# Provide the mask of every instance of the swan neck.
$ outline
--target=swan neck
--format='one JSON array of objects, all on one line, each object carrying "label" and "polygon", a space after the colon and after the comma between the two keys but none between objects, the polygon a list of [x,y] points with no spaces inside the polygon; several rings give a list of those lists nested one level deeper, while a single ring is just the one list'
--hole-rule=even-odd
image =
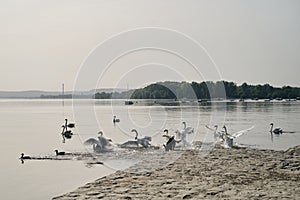
[{"label": "swan neck", "polygon": [[65,125],[64,130],[68,131],[67,130],[67,121],[69,120],[65,119]]},{"label": "swan neck", "polygon": [[62,134],[64,133],[65,129],[66,126],[61,126],[63,127]]},{"label": "swan neck", "polygon": [[138,137],[138,132],[135,130],[133,130],[131,131],[136,133],[135,139],[139,138]]},{"label": "swan neck", "polygon": [[273,132],[273,124],[271,124],[271,127],[270,132]]}]

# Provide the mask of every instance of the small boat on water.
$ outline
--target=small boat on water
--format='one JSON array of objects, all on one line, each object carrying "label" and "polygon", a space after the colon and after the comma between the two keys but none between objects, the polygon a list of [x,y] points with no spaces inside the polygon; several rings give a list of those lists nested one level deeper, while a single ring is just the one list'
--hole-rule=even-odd
[{"label": "small boat on water", "polygon": [[198,99],[198,103],[204,103],[208,102],[208,99]]},{"label": "small boat on water", "polygon": [[126,102],[125,100],[125,105],[130,105],[134,104],[134,102],[129,100],[127,100]]}]

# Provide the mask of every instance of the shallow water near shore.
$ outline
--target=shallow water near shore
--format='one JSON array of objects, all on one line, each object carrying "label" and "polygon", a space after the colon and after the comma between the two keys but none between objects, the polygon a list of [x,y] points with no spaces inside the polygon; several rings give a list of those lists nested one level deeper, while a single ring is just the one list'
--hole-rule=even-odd
[{"label": "shallow water near shore", "polygon": [[[45,100],[1,99],[0,104],[0,117],[1,123],[0,130],[1,138],[0,142],[1,160],[0,182],[1,194],[1,199],[47,199],[67,192],[79,186],[120,169],[126,168],[137,161],[131,158],[137,158],[134,153],[125,154],[129,157],[124,160],[124,154],[120,154],[118,159],[113,160],[101,155],[102,160],[109,159],[106,165],[88,165],[89,159],[83,159],[79,156],[70,156],[68,160],[56,160],[53,150],[57,149],[68,152],[76,152],[80,155],[92,151],[91,147],[82,146],[82,141],[90,137],[97,137],[97,131],[103,130],[105,136],[117,143],[121,143],[134,138],[130,130],[135,127],[143,137],[148,135],[153,137],[152,144],[161,147],[164,141],[161,136],[163,128],[168,128],[171,135],[177,129],[182,129],[181,121],[186,121],[187,125],[195,128],[195,133],[188,138],[191,142],[196,140],[211,142],[214,135],[206,129],[204,125],[227,125],[229,133],[255,126],[252,130],[235,140],[239,144],[254,148],[284,150],[300,144],[300,126],[299,122],[300,116],[300,101],[286,102],[240,102],[194,103],[185,102],[179,105],[167,105],[156,102],[140,101],[130,106],[125,106],[123,100],[78,100],[78,106],[83,109],[93,107],[98,125],[90,122],[90,116],[82,117],[86,120],[80,121],[74,118],[71,100]],[[71,122],[77,122],[73,138],[62,144],[61,127],[66,117]],[[277,136],[269,134],[270,126],[270,121],[287,131],[295,131],[295,133],[289,133]],[[21,152],[34,157],[46,157],[52,159],[26,161],[23,165],[18,158]],[[112,115],[116,115],[122,121],[114,126],[112,122]],[[161,150],[157,150],[158,153],[165,153]]]}]

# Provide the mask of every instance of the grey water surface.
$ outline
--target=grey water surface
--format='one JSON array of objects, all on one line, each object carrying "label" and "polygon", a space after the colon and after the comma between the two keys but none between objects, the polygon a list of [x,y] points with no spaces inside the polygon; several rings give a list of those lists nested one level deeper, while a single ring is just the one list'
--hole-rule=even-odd
[{"label": "grey water surface", "polygon": [[[214,141],[212,132],[205,128],[205,125],[213,126],[218,124],[220,131],[223,125],[227,126],[229,133],[233,133],[254,126],[254,128],[234,141],[238,144],[254,148],[265,149],[285,150],[296,145],[300,145],[300,101],[276,101],[272,102],[256,101],[247,101],[243,102],[231,101],[214,102],[210,103],[186,102],[177,103],[151,100],[135,101],[133,105],[125,105],[123,100],[86,100],[82,99],[73,104],[71,100],[32,99],[0,99],[0,132],[1,136],[0,145],[1,158],[0,183],[0,199],[48,199],[73,190],[77,187],[100,177],[114,172],[119,169],[123,169],[138,161],[133,159],[127,166],[123,155],[118,153],[102,155],[101,159],[107,161],[108,165],[87,165],[91,158],[83,156],[92,151],[92,147],[83,145],[84,141],[91,137],[97,138],[97,132],[103,130],[104,136],[119,144],[129,140],[133,140],[135,135],[129,131],[133,128],[138,129],[139,137],[148,136],[153,137],[152,144],[161,148],[165,140],[161,137],[165,128],[169,129],[169,135],[175,135],[175,130],[182,130],[182,121],[187,122],[187,126],[192,126],[196,131],[187,137],[191,143],[198,140],[209,143]],[[62,144],[61,132],[65,117],[76,124],[73,137]],[[271,122],[287,131],[292,131],[296,132],[279,135],[271,135],[269,131]],[[55,149],[67,152],[72,152],[82,156],[67,156],[65,160],[56,159],[54,152]],[[42,158],[23,162],[18,159],[22,152],[35,158]],[[93,109],[93,115],[88,115],[84,112],[80,113],[80,109],[84,110]],[[114,114],[121,121],[114,125],[112,120]],[[137,158],[134,151],[129,154],[128,159]],[[79,111],[75,115],[73,106],[77,106]],[[166,153],[162,150],[156,151],[161,154]]]}]

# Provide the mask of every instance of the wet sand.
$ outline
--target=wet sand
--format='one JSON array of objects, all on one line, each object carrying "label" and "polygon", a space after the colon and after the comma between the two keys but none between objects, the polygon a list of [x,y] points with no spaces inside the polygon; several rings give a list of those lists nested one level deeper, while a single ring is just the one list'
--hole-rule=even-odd
[{"label": "wet sand", "polygon": [[[225,149],[220,146],[215,146],[209,154],[204,157],[200,156],[198,150],[187,150],[174,162],[164,165],[158,163],[167,156],[175,156],[180,152],[167,152],[161,157],[140,163],[124,171],[118,171],[115,173],[101,178],[76,189],[75,191],[53,198],[57,200],[84,199],[191,199],[299,199],[300,195],[300,145],[285,151],[263,150],[244,148],[239,148]],[[140,171],[144,166],[149,164],[155,166],[156,170],[144,171]]]}]

